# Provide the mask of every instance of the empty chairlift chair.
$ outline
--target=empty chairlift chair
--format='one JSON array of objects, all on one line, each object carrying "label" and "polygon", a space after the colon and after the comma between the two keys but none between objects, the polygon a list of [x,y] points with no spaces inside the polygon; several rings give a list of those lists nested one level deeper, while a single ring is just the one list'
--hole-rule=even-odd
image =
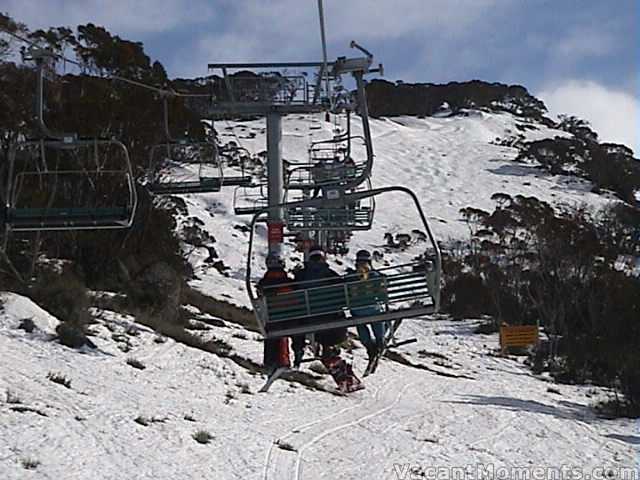
[{"label": "empty chairlift chair", "polygon": [[223,186],[250,187],[254,186],[254,177],[247,172],[247,166],[252,156],[246,148],[237,145],[231,146],[227,146],[219,147],[218,151],[220,162],[222,168],[233,168],[239,171],[240,175],[233,175],[225,174],[223,180]]},{"label": "empty chairlift chair", "polygon": [[285,221],[289,232],[332,231],[343,231],[348,232],[353,231],[370,230],[373,221],[375,209],[375,201],[374,196],[363,196],[359,194],[371,190],[369,180],[354,192],[343,193],[342,189],[322,188],[323,196],[308,202],[302,201],[289,204],[285,206]]},{"label": "empty chairlift chair", "polygon": [[220,191],[224,180],[221,165],[218,160],[216,144],[208,142],[196,142],[184,139],[185,140],[169,140],[163,144],[155,145],[151,150],[151,165],[150,180],[148,187],[153,194],[160,194],[215,193]]},{"label": "empty chairlift chair", "polygon": [[33,49],[29,52],[30,58],[37,63],[36,119],[39,132],[36,138],[18,143],[10,148],[5,211],[5,228],[10,231],[77,230],[112,229],[127,228],[132,225],[137,205],[137,196],[129,154],[125,145],[115,139],[81,138],[74,134],[53,133],[46,125],[44,119],[44,70],[45,60],[55,57],[51,52],[40,49]]},{"label": "empty chairlift chair", "polygon": [[6,208],[6,227],[14,231],[71,230],[110,229],[127,228],[132,225],[137,205],[137,197],[132,169],[127,150],[123,144],[115,140],[83,140],[71,136],[61,139],[45,139],[23,142],[10,153],[10,185]]},{"label": "empty chairlift chair", "polygon": [[254,215],[267,207],[268,201],[266,183],[254,186],[237,186],[234,192],[234,213],[237,215]]},{"label": "empty chairlift chair", "polygon": [[165,142],[152,147],[150,151],[149,176],[148,189],[155,194],[169,194],[212,193],[219,192],[223,183],[223,172],[215,142],[201,141],[187,138],[175,139],[170,134],[169,126],[168,99],[179,94],[167,94],[162,97],[163,101]]}]

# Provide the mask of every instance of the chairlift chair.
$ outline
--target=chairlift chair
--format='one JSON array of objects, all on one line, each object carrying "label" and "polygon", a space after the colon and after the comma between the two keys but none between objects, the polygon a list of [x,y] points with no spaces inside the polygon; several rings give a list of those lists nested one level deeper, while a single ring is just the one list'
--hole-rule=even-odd
[{"label": "chairlift chair", "polygon": [[[240,175],[231,175],[225,174],[223,180],[223,186],[249,187],[254,186],[254,176],[246,173],[246,159],[250,158],[251,156],[250,152],[242,146],[235,145],[232,147],[227,146],[218,150],[221,165],[223,168],[231,166],[235,167],[240,166]],[[234,157],[237,156],[237,158],[227,161],[230,157]],[[239,165],[228,165],[233,162]]]},{"label": "chairlift chair", "polygon": [[[350,194],[361,200],[390,192],[403,192],[411,197],[415,205],[434,252],[434,257],[377,270],[383,275],[365,280],[352,276],[343,276],[340,282],[313,281],[280,285],[264,288],[262,296],[258,296],[252,284],[251,267],[255,227],[258,221],[268,213],[268,207],[255,214],[251,226],[246,278],[246,286],[260,329],[265,338],[277,338],[283,336],[311,333],[324,330],[382,321],[391,321],[431,314],[438,311],[440,300],[441,257],[439,248],[433,236],[415,193],[405,187],[396,186],[364,191]],[[367,308],[373,305],[381,306],[382,312],[374,315],[362,316],[350,315],[354,310]],[[311,199],[297,204],[321,204],[322,199]],[[282,204],[286,210],[295,204]]]},{"label": "chairlift chair", "polygon": [[132,225],[137,205],[137,195],[131,163],[127,149],[124,144],[114,139],[94,139],[80,138],[75,134],[54,133],[50,130],[44,120],[44,69],[46,60],[55,57],[52,52],[42,49],[33,49],[28,52],[28,58],[35,61],[37,66],[36,115],[38,134],[36,138],[22,141],[10,148],[5,211],[5,228],[10,231],[77,230],[114,229],[127,228]]},{"label": "chairlift chair", "polygon": [[[288,190],[298,189],[303,190],[317,189],[321,187],[342,186],[349,189],[353,189],[365,181],[370,176],[373,160],[370,136],[351,135],[350,113],[347,113],[347,130],[337,135],[332,138],[313,142],[308,149],[309,163],[301,164],[295,164],[289,171],[285,180],[285,185]],[[363,158],[359,158],[355,154],[358,149],[359,146],[367,155]],[[363,123],[368,124],[368,120],[363,119]]]},{"label": "chairlift chair", "polygon": [[253,186],[238,186],[234,191],[234,198],[233,202],[234,208],[234,213],[237,215],[254,215],[267,207],[268,201],[266,190],[266,183]]},{"label": "chairlift chair", "polygon": [[[14,231],[75,230],[113,229],[127,228],[132,225],[137,205],[137,194],[130,161],[126,147],[120,142],[111,139],[91,140],[69,137],[61,139],[45,139],[21,142],[10,153],[9,193],[7,197],[5,221],[7,229]],[[114,163],[114,157],[120,160]]]},{"label": "chairlift chair", "polygon": [[[172,137],[169,127],[169,113],[168,98],[179,94],[169,93],[162,95],[164,119],[164,143],[153,146],[150,150],[149,177],[148,188],[152,193],[161,195],[166,194],[210,193],[219,192],[223,183],[223,171],[218,156],[217,146],[215,142],[205,142],[187,138],[176,139]],[[197,165],[197,174],[192,171],[192,165]]]},{"label": "chairlift chair", "polygon": [[[168,140],[164,143],[152,147],[150,152],[151,162],[151,179],[148,185],[149,190],[155,194],[215,193],[220,191],[224,181],[222,168],[218,159],[216,145],[212,142],[199,142],[184,139],[180,140]],[[197,173],[192,172],[191,168],[195,164],[197,168]]]},{"label": "chairlift chair", "polygon": [[355,192],[345,193],[340,188],[322,188],[323,196],[311,202],[302,201],[288,204],[285,208],[285,222],[290,232],[329,231],[352,231],[369,230],[373,222],[375,207],[375,196],[361,196],[362,193],[371,190],[371,183],[368,179],[366,183],[359,187]]}]

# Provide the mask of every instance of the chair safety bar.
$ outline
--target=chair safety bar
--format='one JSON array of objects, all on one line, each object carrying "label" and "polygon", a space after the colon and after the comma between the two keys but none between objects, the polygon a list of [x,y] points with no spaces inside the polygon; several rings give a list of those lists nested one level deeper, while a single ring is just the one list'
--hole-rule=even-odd
[{"label": "chair safety bar", "polygon": [[319,280],[274,286],[265,288],[257,310],[265,329],[267,337],[276,337],[288,334],[306,333],[340,327],[347,327],[375,321],[390,321],[434,312],[435,302],[431,292],[434,278],[434,264],[430,262],[421,262],[386,268],[377,271],[382,275],[360,281],[358,275],[349,275],[341,278],[337,284],[335,280]]}]

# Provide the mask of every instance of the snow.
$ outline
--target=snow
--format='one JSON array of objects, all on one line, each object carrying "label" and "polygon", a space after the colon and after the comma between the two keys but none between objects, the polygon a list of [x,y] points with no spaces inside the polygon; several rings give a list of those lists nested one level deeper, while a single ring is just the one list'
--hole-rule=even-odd
[{"label": "snow", "polygon": [[[516,163],[518,149],[494,144],[496,138],[506,139],[521,134],[530,141],[569,135],[563,132],[504,113],[469,111],[464,115],[441,118],[396,117],[371,120],[375,157],[372,179],[373,187],[400,185],[409,187],[416,193],[437,239],[444,242],[469,239],[468,227],[459,213],[460,209],[469,206],[492,211],[495,205],[490,196],[498,192],[516,195],[533,196],[553,204],[588,205],[598,208],[610,201],[605,197],[591,193],[591,183],[572,176],[553,176],[530,164]],[[244,283],[248,233],[238,229],[248,225],[251,217],[233,215],[234,188],[225,188],[219,193],[180,196],[187,202],[188,214],[204,222],[204,229],[213,234],[216,240],[214,247],[229,268],[224,275],[204,261],[208,255],[203,251],[194,251],[190,257],[197,277],[190,285],[206,294],[223,297],[236,304],[250,306]],[[385,233],[410,233],[412,229],[424,230],[409,197],[395,193],[378,196],[374,223],[372,231],[356,233],[350,245],[352,253],[361,248],[373,249],[382,246]],[[324,121],[324,115],[290,115],[283,119],[283,159],[294,162],[306,162],[311,141],[330,138],[334,124]],[[266,150],[265,123],[261,119],[238,122],[222,121],[215,125],[223,143],[234,140],[254,154]],[[266,227],[258,225],[253,271],[256,279],[262,274],[266,247]],[[425,249],[423,243],[408,251],[400,258],[395,255],[387,256],[389,261],[410,260]],[[289,250],[287,257],[291,268],[301,256]],[[354,135],[362,134],[358,118],[352,122]],[[364,151],[355,150],[354,157],[364,159]],[[239,174],[231,171],[224,175]]]},{"label": "snow", "polygon": [[0,324],[3,328],[16,329],[24,319],[30,319],[37,329],[32,333],[38,334],[53,335],[57,326],[60,322],[53,316],[35,304],[28,298],[8,292],[4,292],[0,294],[0,304],[3,308],[2,316],[0,316]]},{"label": "snow", "polygon": [[[245,479],[400,478],[404,468],[489,467],[498,469],[573,466],[587,472],[602,466],[620,472],[633,468],[640,439],[631,419],[607,420],[595,417],[588,406],[604,392],[584,386],[552,385],[559,393],[551,392],[549,379],[534,376],[518,359],[496,357],[497,336],[471,334],[479,320],[407,320],[402,337],[417,336],[421,341],[401,349],[411,366],[383,358],[377,373],[366,380],[367,389],[341,398],[280,379],[267,395],[256,393],[264,380],[231,361],[166,339],[163,343],[145,326],[131,332],[132,319],[109,311],[93,310],[98,322],[92,328],[97,349],[83,354],[40,337],[16,335],[14,323],[3,321],[0,327],[0,350],[3,356],[0,390],[11,392],[21,403],[0,402],[0,471],[2,479],[47,478],[153,479],[202,478]],[[258,362],[262,346],[256,335],[229,324],[202,333],[231,343],[235,355]],[[14,294],[5,294],[3,319],[42,315],[38,306]],[[46,379],[49,372],[63,375],[71,381],[70,389]],[[198,444],[191,436],[200,429],[214,436],[209,444]],[[362,348],[352,351],[357,371],[365,367],[365,355]],[[114,341],[115,335],[126,336],[130,351],[121,352],[123,341]],[[147,366],[139,371],[126,363],[132,357]],[[40,462],[34,470],[26,470],[22,463],[28,459]],[[134,421],[146,419],[147,427]]]},{"label": "snow", "polygon": [[[595,416],[591,406],[611,393],[602,388],[553,384],[547,376],[535,376],[519,357],[499,357],[497,336],[472,333],[481,320],[453,321],[444,317],[405,320],[399,339],[416,337],[418,342],[401,347],[398,358],[383,358],[376,374],[365,379],[366,389],[343,398],[324,390],[333,382],[306,363],[302,372],[318,386],[278,379],[267,394],[257,393],[265,379],[250,367],[261,362],[262,343],[259,335],[188,306],[195,335],[231,348],[228,354],[217,355],[163,338],[125,314],[94,308],[90,335],[97,349],[72,350],[52,340],[58,320],[26,298],[13,293],[0,294],[0,478],[5,479],[242,479],[365,479],[436,478],[433,468],[441,468],[439,478],[457,478],[455,468],[469,467],[468,479],[482,478],[474,473],[493,468],[497,478],[525,478],[507,469],[543,467],[550,476],[553,468],[574,467],[586,474],[605,467],[623,478],[640,478],[640,427],[631,419],[608,420]],[[514,163],[518,150],[492,143],[519,134],[525,121],[509,114],[470,112],[465,116],[423,119],[407,117],[371,120],[376,157],[372,180],[375,187],[400,184],[414,189],[438,241],[468,240],[468,229],[458,211],[465,206],[493,210],[493,193],[533,195],[556,205],[563,203],[603,206],[609,199],[590,193],[590,184],[571,177],[551,176],[527,164]],[[215,239],[214,248],[226,268],[213,266],[207,248],[182,245],[197,277],[190,284],[207,295],[248,306],[244,283],[249,218],[233,215],[233,188],[214,194],[182,195],[188,214],[177,216],[179,232],[196,217]],[[384,250],[384,234],[423,229],[408,199],[396,193],[378,198],[374,229],[354,235],[350,252],[362,248]],[[330,136],[331,125],[318,117],[290,116],[283,121],[284,159],[305,161],[309,141]],[[265,149],[264,124],[259,120],[215,125],[225,141],[240,139],[243,146],[256,153]],[[385,250],[383,262],[410,259],[424,251],[425,243],[415,238],[406,250]],[[257,276],[261,274],[267,230],[261,225],[257,233],[258,249],[252,261]],[[530,140],[567,134],[533,123],[523,134]],[[363,347],[346,354],[359,373],[367,364]],[[25,317],[33,320],[38,330],[30,334],[16,328]],[[199,444],[192,436],[201,429],[214,436],[209,444]],[[332,265],[341,271],[350,264],[350,258],[331,257]],[[49,380],[49,373],[70,379],[70,389]],[[288,267],[301,256],[289,248]],[[133,368],[136,360],[146,368]],[[32,460],[36,468],[24,468]]]}]

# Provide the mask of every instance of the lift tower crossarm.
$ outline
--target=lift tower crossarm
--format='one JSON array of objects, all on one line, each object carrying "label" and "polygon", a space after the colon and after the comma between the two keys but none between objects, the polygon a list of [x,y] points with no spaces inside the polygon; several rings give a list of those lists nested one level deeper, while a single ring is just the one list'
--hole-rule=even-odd
[{"label": "lift tower crossarm", "polygon": [[[323,62],[319,61],[320,62],[265,62],[243,63],[212,63],[208,64],[208,69],[220,69],[224,68],[229,69],[246,69],[279,68],[302,68],[319,67],[323,65]],[[333,63],[328,63],[328,65],[333,65]]]}]

